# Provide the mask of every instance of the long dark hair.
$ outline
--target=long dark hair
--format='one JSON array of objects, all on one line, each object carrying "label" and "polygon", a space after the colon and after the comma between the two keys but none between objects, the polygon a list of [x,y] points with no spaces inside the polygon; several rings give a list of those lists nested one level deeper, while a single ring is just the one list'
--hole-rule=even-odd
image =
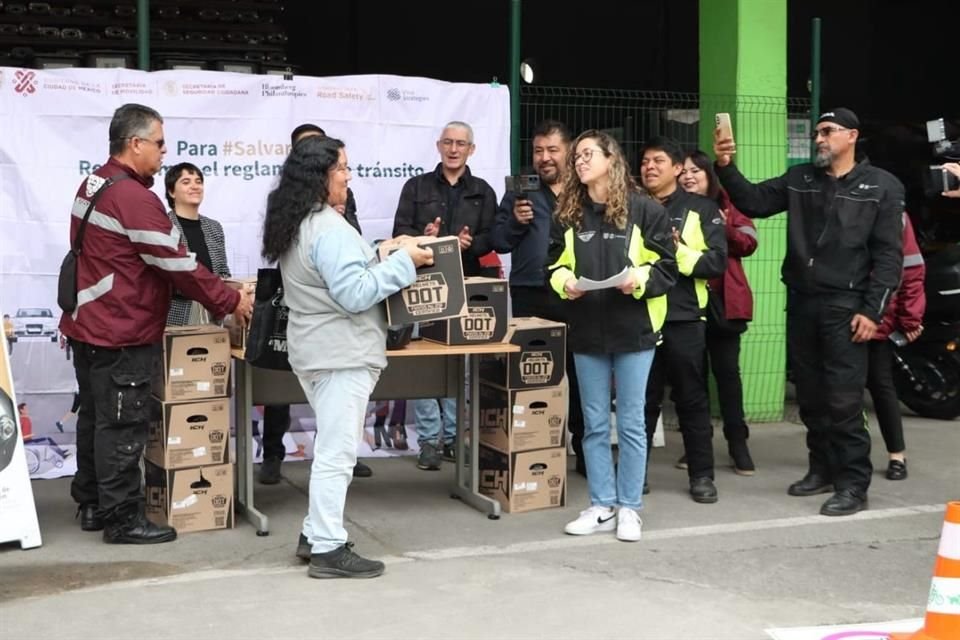
[{"label": "long dark hair", "polygon": [[338,139],[314,136],[302,140],[295,145],[283,165],[278,185],[268,196],[263,232],[262,256],[271,262],[278,260],[297,240],[301,223],[316,203],[326,202],[328,195],[328,171],[338,163],[340,149],[346,145]]},{"label": "long dark hair", "polygon": [[684,160],[688,159],[697,167],[705,173],[707,180],[707,190],[706,197],[718,202],[720,198],[720,185],[711,160],[706,153],[698,149],[688,153]]}]

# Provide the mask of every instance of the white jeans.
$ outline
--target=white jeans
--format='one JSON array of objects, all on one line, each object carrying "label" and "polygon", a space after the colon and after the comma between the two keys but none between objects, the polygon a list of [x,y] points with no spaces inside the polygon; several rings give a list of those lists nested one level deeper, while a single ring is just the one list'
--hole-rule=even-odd
[{"label": "white jeans", "polygon": [[320,371],[305,377],[298,377],[316,417],[316,433],[310,479],[308,513],[304,520],[302,532],[312,546],[312,552],[316,554],[332,551],[347,542],[347,533],[343,525],[343,517],[346,495],[357,459],[357,449],[363,432],[366,408],[370,395],[380,376],[380,370],[365,368]]}]

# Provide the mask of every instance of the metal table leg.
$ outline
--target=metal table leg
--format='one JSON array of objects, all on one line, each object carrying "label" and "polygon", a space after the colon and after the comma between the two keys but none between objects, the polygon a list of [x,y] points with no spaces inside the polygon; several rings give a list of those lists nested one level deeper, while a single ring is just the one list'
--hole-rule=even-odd
[{"label": "metal table leg", "polygon": [[235,392],[236,440],[235,446],[236,454],[237,486],[236,509],[255,527],[257,536],[269,535],[269,518],[254,507],[254,480],[253,463],[250,447],[253,440],[253,432],[251,415],[252,399],[252,375],[251,366],[245,361],[235,359],[236,388]]},{"label": "metal table leg", "polygon": [[470,432],[470,470],[466,469],[464,429],[458,428],[457,434],[454,496],[460,499],[481,512],[486,512],[489,519],[500,519],[501,507],[499,502],[479,493],[479,391],[479,357],[456,356],[457,368],[457,401],[458,427],[465,415],[465,398],[464,383],[468,359],[469,363],[470,408],[468,421]]}]

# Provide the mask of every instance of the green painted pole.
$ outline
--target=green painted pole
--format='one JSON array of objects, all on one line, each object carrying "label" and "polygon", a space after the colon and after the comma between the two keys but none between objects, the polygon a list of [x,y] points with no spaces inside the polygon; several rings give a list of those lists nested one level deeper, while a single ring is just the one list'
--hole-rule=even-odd
[{"label": "green painted pole", "polygon": [[138,0],[137,5],[137,31],[138,53],[138,67],[140,70],[149,71],[150,65],[149,6],[149,0]]},{"label": "green painted pole", "polygon": [[509,77],[511,124],[511,171],[515,174],[519,171],[520,161],[520,76],[521,16],[521,0],[511,0],[511,9],[510,26],[511,30],[510,49],[510,72]]},{"label": "green painted pole", "polygon": [[[821,77],[820,73],[821,57],[821,19],[817,17],[812,20],[811,68],[810,75],[811,109],[811,136],[816,126],[816,122],[821,111]],[[815,149],[815,140],[811,144],[811,161],[813,157]]]}]

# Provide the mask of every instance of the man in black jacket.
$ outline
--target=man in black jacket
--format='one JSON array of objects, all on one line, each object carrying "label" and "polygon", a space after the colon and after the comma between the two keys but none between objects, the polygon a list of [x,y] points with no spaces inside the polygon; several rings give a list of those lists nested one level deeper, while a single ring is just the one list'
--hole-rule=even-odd
[{"label": "man in black jacket", "polygon": [[[284,435],[289,429],[291,418],[289,405],[264,405],[262,430],[263,458],[258,478],[262,484],[278,484],[281,478],[281,464],[285,456],[286,451],[282,440]],[[352,190],[348,187],[346,204],[335,208],[356,231],[362,234],[358,218],[356,201]],[[291,134],[291,148],[304,138],[315,136],[326,137],[325,131],[315,124],[305,123],[295,128]],[[372,468],[358,460],[353,471],[354,477],[372,477]]]},{"label": "man in black jacket", "polygon": [[[480,258],[493,250],[490,238],[496,212],[496,197],[492,188],[482,179],[472,175],[466,163],[475,150],[473,131],[468,123],[452,120],[444,128],[436,145],[442,159],[434,171],[410,178],[402,188],[394,223],[393,236],[403,235],[418,236],[422,235],[439,236],[456,235],[459,239],[464,276],[483,276]],[[456,399],[443,399],[443,432],[441,436],[441,416],[438,400],[413,400],[420,448],[418,467],[424,470],[439,470],[442,459],[454,460],[456,431]]]},{"label": "man in black jacket", "polygon": [[658,347],[648,381],[645,414],[649,448],[660,414],[666,381],[670,382],[686,456],[690,495],[697,503],[716,503],[719,497],[714,482],[714,463],[706,370],[706,328],[707,280],[721,276],[726,269],[727,259],[725,224],[715,201],[680,188],[678,180],[683,167],[683,153],[676,142],[662,137],[645,143],[642,154],[641,173],[643,184],[652,197],[665,207],[672,222],[679,276],[676,284],[667,294],[668,311],[663,328],[663,342]]},{"label": "man in black jacket", "polygon": [[716,131],[714,149],[718,176],[736,206],[751,218],[764,218],[787,209],[787,251],[782,268],[782,280],[788,289],[787,334],[801,418],[808,429],[809,470],[805,477],[788,488],[789,495],[806,496],[835,491],[819,511],[830,516],[850,515],[867,507],[867,491],[871,480],[870,439],[863,416],[863,397],[867,368],[867,347],[900,280],[902,264],[902,216],[904,209],[904,187],[894,175],[854,158],[860,120],[850,109],[838,108],[820,115],[814,134],[817,149],[813,163],[791,167],[784,175],[756,184],[748,182],[731,161],[737,147],[732,138],[721,139]]},{"label": "man in black jacket", "polygon": [[[550,287],[547,275],[547,259],[552,239],[562,244],[563,232],[554,218],[557,196],[562,189],[571,139],[571,135],[565,124],[555,120],[546,120],[537,125],[532,135],[533,157],[533,168],[540,179],[540,190],[532,193],[506,193],[499,207],[491,236],[493,247],[498,253],[511,253],[510,291],[513,317],[535,316],[561,322],[567,322],[567,306]],[[573,353],[568,350],[566,364],[569,388],[568,428],[571,434],[571,444],[576,456],[576,471],[582,475],[586,475],[582,444],[584,424]]]}]

